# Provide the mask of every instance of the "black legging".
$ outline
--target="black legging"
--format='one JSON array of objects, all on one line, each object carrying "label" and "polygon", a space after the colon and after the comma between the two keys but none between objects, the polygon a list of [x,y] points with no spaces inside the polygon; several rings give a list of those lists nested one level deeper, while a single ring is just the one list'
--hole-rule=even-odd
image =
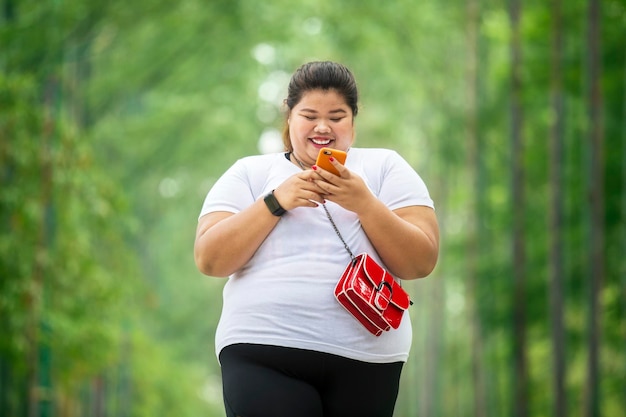
[{"label": "black legging", "polygon": [[392,417],[398,391],[399,381],[403,363],[399,362],[380,364],[363,362],[334,355],[307,350],[254,344],[238,344],[225,347],[220,354],[225,409],[228,417]]}]

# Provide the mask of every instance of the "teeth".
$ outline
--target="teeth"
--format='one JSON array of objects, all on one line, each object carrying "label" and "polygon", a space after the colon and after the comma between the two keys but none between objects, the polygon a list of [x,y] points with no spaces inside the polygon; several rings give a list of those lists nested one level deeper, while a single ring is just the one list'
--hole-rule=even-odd
[{"label": "teeth", "polygon": [[311,139],[315,144],[320,145],[326,145],[330,143],[331,142],[330,139],[321,140],[313,138]]}]

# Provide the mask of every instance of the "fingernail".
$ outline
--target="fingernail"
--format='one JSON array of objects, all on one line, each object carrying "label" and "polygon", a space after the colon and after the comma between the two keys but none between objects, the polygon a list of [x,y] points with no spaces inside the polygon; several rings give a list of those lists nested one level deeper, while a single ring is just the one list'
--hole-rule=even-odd
[{"label": "fingernail", "polygon": [[317,170],[318,167],[315,165],[314,165],[310,167],[314,170]]},{"label": "fingernail", "polygon": [[329,161],[333,162],[335,160],[334,157],[330,157],[329,160]]}]

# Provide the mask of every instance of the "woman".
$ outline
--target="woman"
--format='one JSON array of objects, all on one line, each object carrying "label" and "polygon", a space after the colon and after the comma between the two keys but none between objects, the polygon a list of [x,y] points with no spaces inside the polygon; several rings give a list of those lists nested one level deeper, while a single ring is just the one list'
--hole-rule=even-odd
[{"label": "woman", "polygon": [[[216,335],[216,348],[222,371],[224,401],[228,416],[371,417],[392,416],[397,396],[401,369],[408,356],[412,336],[409,315],[405,314],[399,328],[374,337],[335,300],[333,291],[350,258],[324,210],[323,203],[352,253],[367,252],[398,279],[412,279],[426,276],[434,269],[438,254],[438,227],[432,201],[422,180],[403,158],[391,150],[351,148],[355,138],[354,121],[358,111],[358,93],[353,75],[345,66],[332,62],[311,62],[300,67],[293,75],[288,88],[286,122],[283,137],[286,153],[246,157],[236,162],[216,183],[207,195],[199,220],[195,245],[195,261],[200,271],[209,276],[229,278],[224,288],[224,304]],[[338,176],[316,166],[316,158],[322,146],[349,152],[344,166],[333,160]]]}]

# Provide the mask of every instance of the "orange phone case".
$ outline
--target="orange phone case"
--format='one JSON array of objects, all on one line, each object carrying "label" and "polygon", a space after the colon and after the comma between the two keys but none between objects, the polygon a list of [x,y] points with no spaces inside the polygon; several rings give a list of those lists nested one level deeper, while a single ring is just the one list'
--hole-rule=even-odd
[{"label": "orange phone case", "polygon": [[339,173],[328,159],[332,157],[336,160],[343,165],[347,157],[347,153],[343,151],[335,149],[327,148],[320,149],[316,162],[316,165],[323,169],[328,171],[336,175],[339,175]]}]

